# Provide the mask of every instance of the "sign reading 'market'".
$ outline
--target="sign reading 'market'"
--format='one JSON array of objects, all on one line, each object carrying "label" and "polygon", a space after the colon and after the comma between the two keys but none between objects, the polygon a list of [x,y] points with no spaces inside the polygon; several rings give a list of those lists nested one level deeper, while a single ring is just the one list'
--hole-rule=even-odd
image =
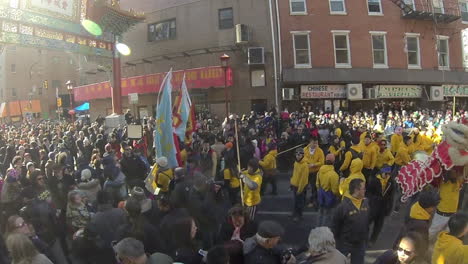
[{"label": "sign reading 'market'", "polygon": [[301,85],[301,98],[307,99],[322,98],[346,98],[346,89],[344,85]]},{"label": "sign reading 'market'", "polygon": [[377,97],[380,98],[420,98],[422,94],[422,87],[417,85],[378,85],[374,87],[377,88],[378,94],[377,92]]},{"label": "sign reading 'market'", "polygon": [[468,97],[468,85],[442,85],[444,92],[444,96],[453,96],[464,97]]}]

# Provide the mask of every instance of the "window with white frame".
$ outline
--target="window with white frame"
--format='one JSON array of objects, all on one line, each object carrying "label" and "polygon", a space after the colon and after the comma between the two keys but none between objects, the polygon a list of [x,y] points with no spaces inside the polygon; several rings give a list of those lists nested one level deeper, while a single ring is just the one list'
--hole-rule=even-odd
[{"label": "window with white frame", "polygon": [[437,43],[438,61],[439,69],[445,69],[449,68],[450,64],[449,63],[449,37],[447,36],[437,36]]},{"label": "window with white frame", "polygon": [[368,11],[370,15],[381,15],[382,13],[382,9],[381,0],[367,0],[368,2]]},{"label": "window with white frame", "polygon": [[292,32],[293,36],[294,58],[295,67],[311,67],[310,54],[310,50],[309,33],[308,31],[305,31],[301,32]]},{"label": "window with white frame", "polygon": [[306,0],[290,0],[290,13],[293,14],[307,14],[307,11]]},{"label": "window with white frame", "polygon": [[406,48],[408,63],[408,68],[420,68],[420,55],[419,36],[421,36],[417,33],[406,33]]},{"label": "window with white frame", "polygon": [[464,0],[463,2],[460,2],[460,13],[461,11],[462,22],[467,23],[468,23],[468,0]]},{"label": "window with white frame", "polygon": [[333,14],[346,14],[345,0],[329,0],[330,8],[330,13]]},{"label": "window with white frame", "polygon": [[388,67],[387,58],[386,36],[386,32],[374,32],[370,31],[371,36],[373,55],[373,64],[375,68],[383,67],[384,68]]},{"label": "window with white frame", "polygon": [[414,0],[404,0],[404,2],[407,6],[411,7],[414,11],[415,9],[415,5]]},{"label": "window with white frame", "polygon": [[340,67],[345,68],[350,68],[351,66],[351,61],[349,43],[349,32],[351,31],[345,30],[332,30],[334,46],[335,54],[335,67],[340,68]]},{"label": "window with white frame", "polygon": [[443,0],[432,0],[432,5],[434,14],[435,13],[439,13],[443,14],[444,13],[444,9]]}]

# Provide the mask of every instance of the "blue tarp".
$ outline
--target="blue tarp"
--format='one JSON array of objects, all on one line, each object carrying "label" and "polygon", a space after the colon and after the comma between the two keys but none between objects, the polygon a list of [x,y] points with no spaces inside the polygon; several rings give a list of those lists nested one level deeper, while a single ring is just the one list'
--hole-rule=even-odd
[{"label": "blue tarp", "polygon": [[74,109],[76,111],[88,111],[89,109],[89,102],[87,102],[79,106]]}]

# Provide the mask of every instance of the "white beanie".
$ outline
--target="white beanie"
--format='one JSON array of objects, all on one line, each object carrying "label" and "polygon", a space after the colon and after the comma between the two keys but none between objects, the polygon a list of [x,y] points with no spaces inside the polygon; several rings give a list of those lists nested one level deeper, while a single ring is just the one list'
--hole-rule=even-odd
[{"label": "white beanie", "polygon": [[168,161],[166,157],[159,157],[158,159],[157,157],[156,163],[157,163],[159,167],[167,167],[168,165]]},{"label": "white beanie", "polygon": [[82,181],[86,181],[90,179],[91,179],[92,175],[92,172],[88,169],[84,169],[81,173],[81,179]]}]

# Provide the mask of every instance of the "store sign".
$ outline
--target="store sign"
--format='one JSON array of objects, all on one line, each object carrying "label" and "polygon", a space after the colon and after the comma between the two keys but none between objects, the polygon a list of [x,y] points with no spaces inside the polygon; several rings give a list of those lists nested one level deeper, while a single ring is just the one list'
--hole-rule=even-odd
[{"label": "store sign", "polygon": [[378,98],[420,98],[422,94],[422,87],[417,85],[378,85],[373,87],[377,89],[378,92],[377,95]]},{"label": "store sign", "polygon": [[[232,68],[227,68],[227,78],[225,83],[224,73],[224,69],[219,66],[199,68],[178,71],[174,71],[172,82],[175,91],[181,86],[184,74],[185,74],[186,82],[188,89],[197,88],[203,88],[207,89],[213,87],[224,87],[225,84],[228,86],[232,86],[233,82]],[[166,72],[133,77],[123,78],[121,82],[122,96],[126,96],[132,93],[144,94],[151,93],[155,93],[159,92],[162,83],[166,74]],[[73,89],[75,101],[86,101],[96,99],[111,98],[111,86],[110,82],[103,82],[82,86],[80,86]]]},{"label": "store sign", "polygon": [[468,97],[468,85],[442,85],[444,92],[444,96],[453,96],[464,97]]},{"label": "store sign", "polygon": [[324,98],[346,98],[346,89],[345,85],[301,85],[301,98],[305,99]]},{"label": "store sign", "polygon": [[26,8],[43,14],[70,20],[76,20],[79,15],[81,4],[81,0],[26,0]]}]

